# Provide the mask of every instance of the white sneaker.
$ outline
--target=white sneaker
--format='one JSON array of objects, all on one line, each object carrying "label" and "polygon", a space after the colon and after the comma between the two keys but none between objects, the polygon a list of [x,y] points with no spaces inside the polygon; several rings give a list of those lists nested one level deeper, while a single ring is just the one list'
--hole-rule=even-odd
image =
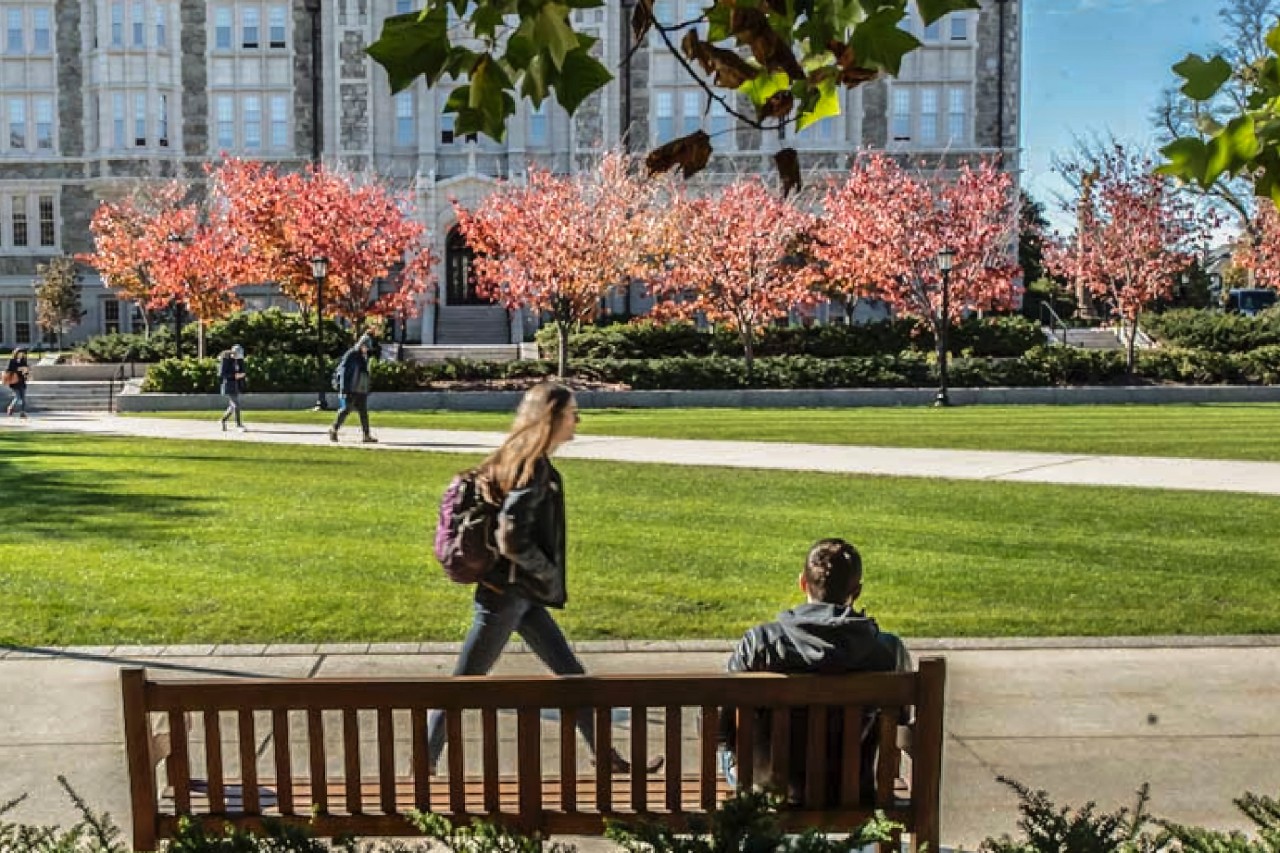
[{"label": "white sneaker", "polygon": [[238,432],[245,433],[248,431],[247,427],[246,427],[242,425],[236,428]]}]

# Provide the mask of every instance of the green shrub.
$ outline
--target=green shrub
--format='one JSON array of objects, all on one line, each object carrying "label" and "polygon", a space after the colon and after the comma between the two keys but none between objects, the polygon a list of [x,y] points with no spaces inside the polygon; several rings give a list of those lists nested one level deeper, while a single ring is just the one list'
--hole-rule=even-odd
[{"label": "green shrub", "polygon": [[[933,333],[922,323],[907,317],[864,324],[768,327],[753,341],[755,356],[810,356],[822,358],[893,355],[907,350],[932,351],[935,347]],[[739,335],[726,329],[700,330],[690,324],[659,324],[647,320],[625,324],[585,328],[570,335],[571,363],[584,359],[655,359],[717,355],[741,358],[743,349]],[[989,357],[1015,357],[1044,342],[1044,335],[1037,322],[1017,316],[972,317],[953,325],[948,338],[948,349],[955,354],[964,353]],[[555,359],[558,347],[553,327],[538,331],[536,338],[545,357]]]},{"label": "green shrub", "polygon": [[73,359],[78,362],[103,363],[118,363],[124,361],[155,362],[173,355],[173,339],[171,331],[166,327],[161,327],[152,332],[150,339],[140,334],[116,333],[92,337],[77,346],[72,353]]},{"label": "green shrub", "polygon": [[1044,791],[1033,791],[1015,780],[999,775],[998,781],[1013,789],[1018,796],[1019,827],[1024,837],[1016,840],[1007,834],[984,840],[979,847],[979,853],[1153,853],[1160,848],[1155,839],[1145,831],[1151,820],[1145,809],[1149,798],[1149,786],[1145,784],[1139,789],[1134,810],[1122,808],[1113,813],[1096,813],[1096,803],[1090,801],[1077,810],[1056,807]]},{"label": "green shrub", "polygon": [[1274,307],[1254,317],[1197,309],[1179,309],[1144,317],[1142,322],[1148,333],[1164,344],[1186,349],[1200,349],[1223,353],[1238,353],[1251,351],[1260,347],[1280,345],[1280,307]]},{"label": "green shrub", "polygon": [[[243,346],[248,356],[259,357],[278,355],[314,356],[316,352],[316,334],[314,317],[308,318],[300,313],[285,312],[277,307],[258,312],[241,312],[226,319],[209,324],[206,330],[206,353],[213,356],[237,343]],[[355,341],[351,332],[332,319],[326,319],[323,324],[325,356],[337,360]],[[186,340],[196,340],[194,335]]]}]

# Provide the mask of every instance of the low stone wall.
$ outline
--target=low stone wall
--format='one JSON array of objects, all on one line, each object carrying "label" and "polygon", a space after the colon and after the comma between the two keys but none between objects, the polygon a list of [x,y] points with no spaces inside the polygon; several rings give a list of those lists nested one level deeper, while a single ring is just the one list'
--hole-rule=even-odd
[{"label": "low stone wall", "polygon": [[[31,365],[31,379],[38,381],[108,381],[116,378],[121,365],[117,363],[97,363],[93,364]],[[123,366],[125,379],[145,377],[150,364],[146,363],[125,363]]]},{"label": "low stone wall", "polygon": [[[583,391],[576,395],[581,408],[813,408],[931,406],[936,388],[905,389],[634,391]],[[1036,404],[1062,405],[1280,402],[1280,386],[1217,386],[1151,386],[952,389],[950,396],[955,405],[1003,405]],[[371,408],[382,410],[424,410],[513,411],[522,395],[516,391],[488,392],[428,392],[374,393],[369,400]],[[120,412],[154,412],[221,409],[226,402],[217,394],[145,394],[123,394],[116,402]],[[315,392],[245,394],[243,400],[246,409],[307,409],[315,405]],[[329,405],[337,406],[337,394],[328,393]]]}]

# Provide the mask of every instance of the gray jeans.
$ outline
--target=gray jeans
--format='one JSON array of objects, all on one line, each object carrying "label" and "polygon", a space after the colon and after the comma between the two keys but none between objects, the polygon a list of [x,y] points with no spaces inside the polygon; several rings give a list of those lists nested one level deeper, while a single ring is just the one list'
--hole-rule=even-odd
[{"label": "gray jeans", "polygon": [[[546,608],[514,593],[497,593],[484,586],[477,586],[473,620],[452,675],[484,675],[489,673],[513,634],[517,632],[534,653],[557,675],[584,674],[585,670],[570,648],[565,636]],[[435,766],[446,741],[443,710],[434,710],[427,725],[431,765]],[[587,711],[577,714],[576,726],[593,751],[595,741],[594,717]]]}]

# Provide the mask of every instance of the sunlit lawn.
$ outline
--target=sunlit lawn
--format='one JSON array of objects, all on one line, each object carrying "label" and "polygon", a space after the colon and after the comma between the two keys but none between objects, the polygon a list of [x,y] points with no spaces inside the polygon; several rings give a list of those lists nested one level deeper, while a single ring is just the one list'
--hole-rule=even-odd
[{"label": "sunlit lawn", "polygon": [[[730,637],[795,601],[795,575],[807,546],[820,536],[846,535],[862,546],[868,567],[866,603],[884,625],[910,636],[1280,633],[1279,499],[1239,495],[924,480],[564,461],[570,521],[570,601],[562,620],[571,639]],[[420,453],[370,453],[352,449],[68,436],[25,432],[0,433],[0,476],[8,508],[0,555],[0,643],[63,645],[142,643],[459,640],[469,620],[469,589],[449,584],[428,554],[438,495],[464,457]]]},{"label": "sunlit lawn", "polygon": [[[1262,460],[1280,460],[1280,404],[1214,404],[1210,405],[1041,406],[970,406],[941,410],[917,407],[836,409],[699,409],[585,410],[580,430],[583,434],[893,446]],[[510,414],[489,412],[388,412],[373,413],[374,426],[444,429],[504,430],[510,425]],[[327,423],[333,415],[303,411],[246,411],[249,422]],[[210,412],[186,412],[159,416],[209,418]]]}]

